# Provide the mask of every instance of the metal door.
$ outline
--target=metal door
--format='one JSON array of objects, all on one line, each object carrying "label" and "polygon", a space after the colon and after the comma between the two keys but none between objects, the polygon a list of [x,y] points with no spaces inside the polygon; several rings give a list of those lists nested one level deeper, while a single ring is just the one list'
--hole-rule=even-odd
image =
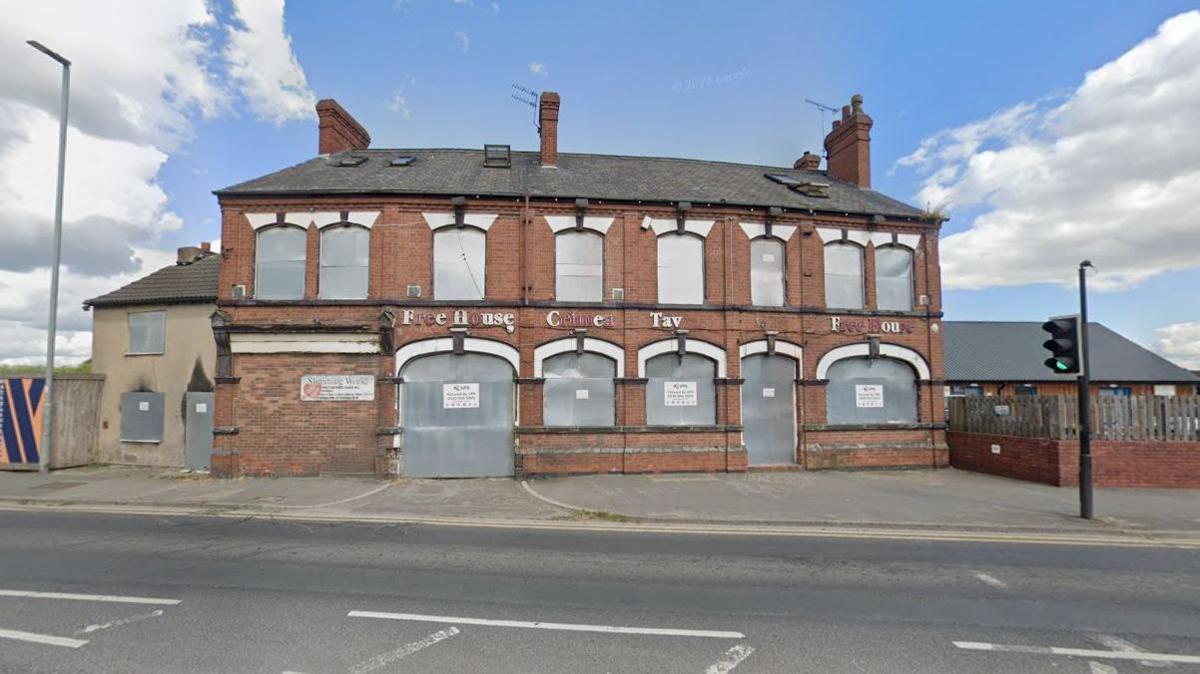
[{"label": "metal door", "polygon": [[793,359],[779,355],[755,354],[742,358],[742,413],[744,429],[743,435],[750,465],[774,465],[795,463],[796,442],[795,392],[796,363]]},{"label": "metal door", "polygon": [[513,430],[514,416],[514,374],[509,362],[497,357],[478,353],[439,354],[422,357],[408,364],[401,373],[401,471],[410,477],[465,477],[510,476],[514,474]]},{"label": "metal door", "polygon": [[210,461],[213,445],[213,434],[215,394],[210,392],[186,392],[185,397],[185,467],[191,470],[207,471],[210,467]]}]

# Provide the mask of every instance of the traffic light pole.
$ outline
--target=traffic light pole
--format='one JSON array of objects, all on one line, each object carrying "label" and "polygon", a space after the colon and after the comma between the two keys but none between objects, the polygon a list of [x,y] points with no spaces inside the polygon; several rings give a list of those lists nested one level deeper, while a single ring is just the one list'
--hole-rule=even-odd
[{"label": "traffic light pole", "polygon": [[1090,399],[1090,370],[1086,278],[1086,270],[1092,266],[1090,261],[1084,260],[1079,267],[1080,315],[1080,347],[1082,363],[1081,373],[1078,379],[1078,399],[1079,409],[1078,414],[1080,427],[1079,436],[1079,480],[1081,519],[1093,519],[1092,461],[1091,444]]}]

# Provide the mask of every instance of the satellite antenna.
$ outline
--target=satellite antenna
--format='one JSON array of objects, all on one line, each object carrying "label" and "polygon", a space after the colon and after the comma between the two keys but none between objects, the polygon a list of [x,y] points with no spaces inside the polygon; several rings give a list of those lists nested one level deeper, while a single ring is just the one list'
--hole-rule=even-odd
[{"label": "satellite antenna", "polygon": [[523,86],[513,83],[512,88],[516,93],[510,94],[510,97],[520,103],[527,105],[533,110],[534,116],[534,125],[540,135],[541,130],[538,120],[538,106],[537,101],[540,93]]},{"label": "satellite antenna", "polygon": [[804,101],[818,109],[821,117],[818,138],[822,137],[825,132],[826,127],[825,118],[825,113],[827,112],[835,114],[839,111],[835,108],[821,103],[811,99],[805,98]]}]

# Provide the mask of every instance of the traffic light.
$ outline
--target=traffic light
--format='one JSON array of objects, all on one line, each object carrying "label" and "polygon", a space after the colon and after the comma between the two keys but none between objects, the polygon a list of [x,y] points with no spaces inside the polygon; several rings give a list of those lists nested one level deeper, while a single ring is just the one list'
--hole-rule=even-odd
[{"label": "traffic light", "polygon": [[1045,365],[1057,374],[1082,374],[1082,356],[1080,326],[1078,316],[1053,317],[1042,325],[1042,329],[1052,337],[1043,343],[1043,347],[1051,352],[1052,356],[1044,361]]}]

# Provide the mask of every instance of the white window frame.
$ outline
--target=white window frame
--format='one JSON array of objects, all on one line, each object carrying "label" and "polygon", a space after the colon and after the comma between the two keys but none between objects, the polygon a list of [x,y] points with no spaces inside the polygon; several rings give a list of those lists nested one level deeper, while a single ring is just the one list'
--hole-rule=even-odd
[{"label": "white window frame", "polygon": [[[322,228],[319,233],[318,268],[318,298],[323,299],[331,299],[335,300],[348,299],[367,299],[370,292],[370,273],[371,259],[370,255],[371,237],[371,228],[351,222],[340,222],[328,225]],[[367,261],[363,268],[368,281],[361,297],[330,297],[326,295],[325,272],[327,266],[324,259],[325,241],[326,235],[341,233],[353,229],[367,232],[368,250]],[[332,268],[333,264],[327,267]]]},{"label": "white window frame", "polygon": [[[659,235],[656,239],[656,290],[659,304],[684,305],[703,305],[707,298],[706,288],[707,272],[705,267],[707,242],[705,237],[690,231],[679,232],[675,231],[669,231]],[[700,242],[699,279],[700,298],[699,302],[689,301],[682,302],[678,301],[668,301],[663,299],[663,280],[661,256],[661,248],[665,237],[690,237]]]},{"label": "white window frame", "polygon": [[[590,229],[569,229],[556,232],[555,237],[555,301],[586,302],[603,302],[605,295],[605,278],[606,237],[602,234]],[[563,238],[571,236],[594,237],[600,239],[600,274],[599,278],[600,284],[598,296],[594,298],[581,299],[575,298],[564,299],[561,295],[561,290],[559,284],[560,276],[560,264],[564,264],[560,259],[559,243]]]},{"label": "white window frame", "polygon": [[[822,249],[823,259],[825,295],[824,300],[826,308],[833,309],[864,310],[867,304],[866,281],[866,251],[865,247],[853,241],[847,240],[836,240],[824,244]],[[834,246],[844,246],[857,251],[859,256],[859,279],[860,301],[859,306],[854,307],[844,306],[836,306],[829,303],[829,279],[831,275],[828,252]],[[849,273],[839,275],[849,277]]]},{"label": "white window frame", "polygon": [[[437,301],[480,301],[486,298],[487,290],[488,244],[487,240],[488,229],[467,225],[460,227],[452,225],[436,228],[432,233],[433,239],[431,249],[432,291],[433,299]],[[438,297],[439,289],[436,280],[438,275],[437,242],[437,237],[457,230],[473,230],[483,235],[483,256],[481,274],[481,278],[477,280],[479,293],[478,297],[465,298],[461,297]]]},{"label": "white window frame", "polygon": [[[254,262],[255,267],[254,288],[254,297],[267,300],[279,300],[283,301],[303,299],[306,293],[307,281],[307,240],[308,230],[300,226],[285,222],[271,225],[260,228],[255,231]],[[260,240],[263,234],[285,229],[293,229],[305,234],[305,255],[302,259],[302,289],[299,297],[260,297],[259,287],[260,271],[260,257],[261,249]]]},{"label": "white window frame", "polygon": [[[131,311],[127,313],[127,349],[125,355],[129,356],[150,355],[161,355],[165,353],[167,323],[166,318],[166,310],[160,309],[155,310],[137,311]],[[132,336],[133,332],[132,327],[131,320],[134,315],[147,316],[145,315],[157,314],[160,316],[161,330],[162,337],[161,342],[162,346],[156,351],[132,351]]]}]

